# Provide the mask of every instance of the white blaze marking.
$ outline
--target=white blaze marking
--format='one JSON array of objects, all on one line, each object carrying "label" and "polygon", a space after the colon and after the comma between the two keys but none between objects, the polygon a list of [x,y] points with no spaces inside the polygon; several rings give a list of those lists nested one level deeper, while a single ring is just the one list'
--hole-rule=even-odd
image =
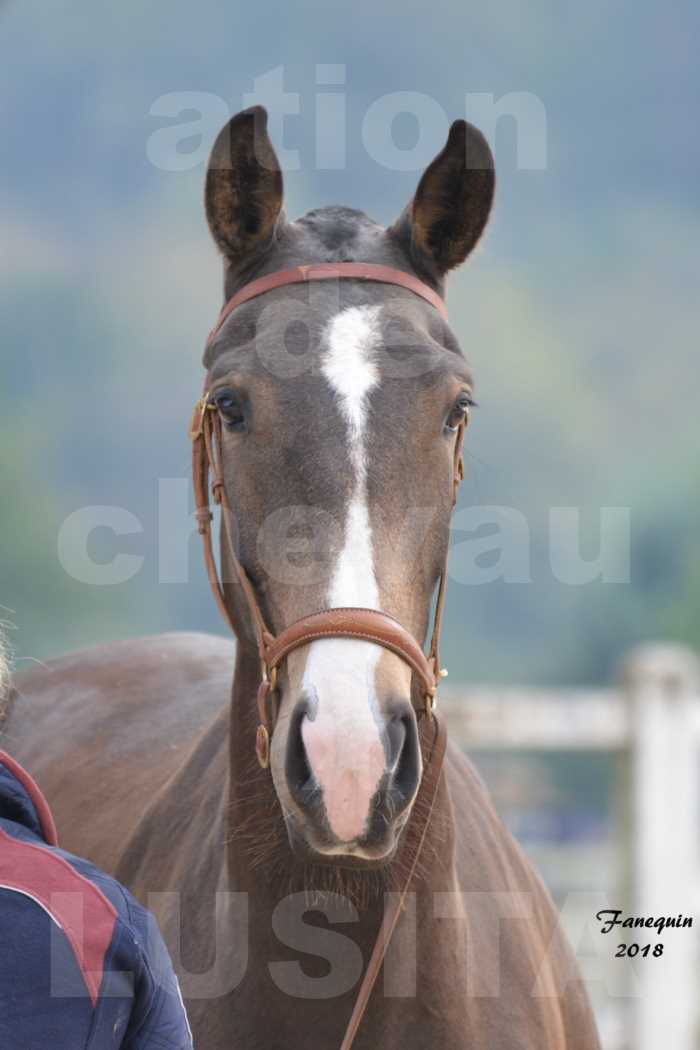
[{"label": "white blaze marking", "polygon": [[[385,769],[385,756],[378,724],[373,675],[382,650],[374,643],[348,639],[323,639],[311,644],[304,672],[303,686],[317,701],[315,720],[305,719],[302,729],[304,743],[314,776],[322,788],[327,816],[332,830],[341,841],[349,842],[361,835],[367,821],[369,805]],[[346,423],[348,438],[348,460],[354,476],[352,492],[346,514],[343,548],[339,554],[327,596],[327,607],[353,606],[379,609],[379,594],[374,568],[371,530],[367,502],[366,425],[370,391],[381,381],[374,354],[380,342],[379,306],[347,308],[332,319],[325,330],[322,372],[336,396],[339,410]]]}]

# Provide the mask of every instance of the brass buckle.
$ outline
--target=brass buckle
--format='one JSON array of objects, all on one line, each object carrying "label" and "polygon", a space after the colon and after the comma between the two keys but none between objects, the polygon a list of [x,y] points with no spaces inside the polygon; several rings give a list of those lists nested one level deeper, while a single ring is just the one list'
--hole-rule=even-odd
[{"label": "brass buckle", "polygon": [[[425,695],[424,700],[424,710],[427,717],[431,719],[435,711],[437,704],[437,699],[438,681]],[[441,668],[437,673],[439,678],[444,678],[448,676],[448,672],[447,668]]]},{"label": "brass buckle", "polygon": [[[261,722],[258,726],[256,734],[256,753],[261,769],[268,769],[270,762],[270,755],[271,737],[267,726]],[[262,683],[268,686],[264,701],[266,712],[261,716],[268,720],[270,716],[267,700],[272,698],[277,688],[277,666],[273,666],[270,670],[263,660],[261,669]],[[274,716],[271,721],[274,729]]]},{"label": "brass buckle", "polygon": [[265,770],[269,767],[270,757],[270,738],[267,728],[263,725],[259,723],[256,734],[256,753],[260,767]]},{"label": "brass buckle", "polygon": [[263,662],[262,665],[262,680],[269,683],[270,692],[275,692],[277,688],[277,676],[278,669],[276,665],[271,668],[268,668],[267,664]]},{"label": "brass buckle", "polygon": [[203,429],[205,415],[208,410],[215,411],[215,406],[209,403],[209,392],[206,392],[195,404],[188,431],[189,440],[195,441],[201,436]]}]

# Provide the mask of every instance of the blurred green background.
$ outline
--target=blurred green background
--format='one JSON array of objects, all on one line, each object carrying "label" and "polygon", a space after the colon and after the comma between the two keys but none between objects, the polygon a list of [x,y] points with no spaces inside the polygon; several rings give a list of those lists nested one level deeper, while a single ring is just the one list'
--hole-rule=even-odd
[{"label": "blurred green background", "polygon": [[[519,166],[514,122],[500,120],[494,144],[499,175],[496,213],[478,253],[450,284],[451,320],[475,369],[480,407],[469,436],[469,474],[459,504],[509,506],[525,516],[529,528],[530,582],[451,583],[444,654],[454,681],[571,682],[608,680],[625,648],[647,637],[665,636],[697,644],[700,608],[697,245],[700,241],[697,7],[686,0],[669,9],[657,3],[521,4],[506,0],[476,6],[438,0],[430,5],[395,0],[351,5],[192,2],[99,4],[10,0],[0,6],[0,259],[1,377],[0,614],[9,624],[17,665],[102,640],[181,627],[223,631],[192,538],[188,584],[158,582],[158,479],[188,477],[186,422],[201,383],[200,350],[220,304],[220,266],[201,213],[203,164],[186,160],[200,149],[196,135],[182,146],[184,171],[165,170],[149,160],[149,143],[157,130],[197,116],[152,116],[155,100],[172,92],[210,92],[235,113],[262,74],[283,65],[285,88],[299,95],[299,115],[287,118],[285,148],[298,150],[302,165],[285,176],[290,216],[324,204],[345,202],[389,223],[411,196],[420,172],[388,170],[367,154],[359,132],[372,101],[395,91],[422,92],[452,119],[464,115],[467,94],[526,92],[540,99],[547,121],[547,163],[540,171]],[[550,568],[549,510],[564,506],[580,508],[583,553],[596,557],[602,507],[630,508],[630,582],[561,583]],[[73,580],[57,558],[58,531],[69,514],[86,505],[115,505],[133,513],[144,531],[119,538],[99,529],[90,541],[93,558],[107,562],[118,552],[143,555],[142,569],[125,584],[96,587]],[[345,65],[347,163],[342,170],[319,170],[314,157],[318,64]],[[411,150],[419,130],[408,114],[393,127],[396,148]]]}]

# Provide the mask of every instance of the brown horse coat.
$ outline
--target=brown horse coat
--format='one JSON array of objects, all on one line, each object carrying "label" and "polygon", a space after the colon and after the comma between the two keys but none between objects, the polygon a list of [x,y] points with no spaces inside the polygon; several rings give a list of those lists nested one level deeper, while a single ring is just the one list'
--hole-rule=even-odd
[{"label": "brown horse coat", "polygon": [[[19,676],[17,698],[5,729],[4,745],[30,768],[53,803],[62,845],[117,873],[158,915],[180,971],[197,1045],[205,1050],[337,1048],[350,1012],[356,983],[331,998],[307,998],[309,988],[327,972],[327,944],[313,935],[327,923],[312,910],[281,942],[272,929],[272,914],[282,898],[305,885],[290,872],[273,793],[251,766],[250,745],[255,723],[234,700],[234,732],[229,736],[228,689],[233,646],[208,636],[177,634],[111,645],[59,660]],[[357,1041],[358,1050],[438,1047],[471,1050],[593,1050],[599,1045],[587,1000],[549,895],[494,811],[482,783],[467,758],[450,749],[434,840],[423,862],[414,913],[402,917],[390,955],[390,982],[376,989]],[[332,964],[343,985],[343,965],[351,967],[358,947],[366,961],[379,925],[381,897],[362,898],[362,877],[336,887],[358,902],[359,921],[351,922],[337,909],[329,918],[344,921]],[[238,902],[221,895],[215,919],[216,890],[248,894],[248,923],[242,920]],[[294,972],[278,968],[302,957],[305,974],[295,988]],[[245,667],[238,664],[236,693],[245,693]]]}]

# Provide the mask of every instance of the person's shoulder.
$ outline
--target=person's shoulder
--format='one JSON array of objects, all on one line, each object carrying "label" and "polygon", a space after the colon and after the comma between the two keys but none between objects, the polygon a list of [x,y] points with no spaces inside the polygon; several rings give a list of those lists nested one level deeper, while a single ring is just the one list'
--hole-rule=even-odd
[{"label": "person's shoulder", "polygon": [[[154,917],[119,881],[88,860],[60,848],[48,805],[30,775],[10,756],[0,751],[0,943],[0,982],[4,992],[10,982],[17,987],[16,998],[30,995],[25,1014],[42,1033],[56,1021],[57,1011],[80,1013],[65,1020],[73,1033],[93,1015],[92,1028],[101,1035],[91,1045],[112,1047],[118,1026],[127,1024],[129,1045],[136,1048],[160,1045],[177,1050],[191,1050],[191,1035],[173,966]],[[0,1016],[0,1046],[5,1045],[3,1023]]]},{"label": "person's shoulder", "polygon": [[127,971],[132,974],[134,995],[131,1029],[131,1037],[134,1047],[166,1046],[172,1050],[191,1050],[192,1038],[179,986],[169,954],[154,914],[146,907],[120,882],[83,858],[65,854],[66,858],[83,877],[89,880],[112,906],[117,914],[111,954],[107,964],[108,970]]},{"label": "person's shoulder", "polygon": [[[36,924],[41,923],[41,912],[48,916],[69,941],[77,958],[86,985],[93,1002],[98,997],[106,962],[120,924],[129,924],[129,904],[119,884],[90,863],[45,842],[25,826],[12,821],[0,820],[0,882],[5,892],[5,910],[11,896],[37,905],[40,910],[34,912]],[[30,921],[33,911],[25,908],[26,922]]]},{"label": "person's shoulder", "polygon": [[[129,1033],[134,1048],[161,1045],[184,1050],[191,1048],[191,1036],[173,965],[154,916],[119,881],[86,859],[45,843],[24,826],[0,819],[0,930],[10,931],[25,942],[49,943],[45,932],[46,921],[62,934],[68,956],[60,968],[62,979],[69,982],[62,994],[90,1001],[97,1010],[95,1024],[108,1030],[114,1024],[118,1003],[128,1001]],[[38,953],[33,973],[44,969],[49,956],[46,951]]]}]

